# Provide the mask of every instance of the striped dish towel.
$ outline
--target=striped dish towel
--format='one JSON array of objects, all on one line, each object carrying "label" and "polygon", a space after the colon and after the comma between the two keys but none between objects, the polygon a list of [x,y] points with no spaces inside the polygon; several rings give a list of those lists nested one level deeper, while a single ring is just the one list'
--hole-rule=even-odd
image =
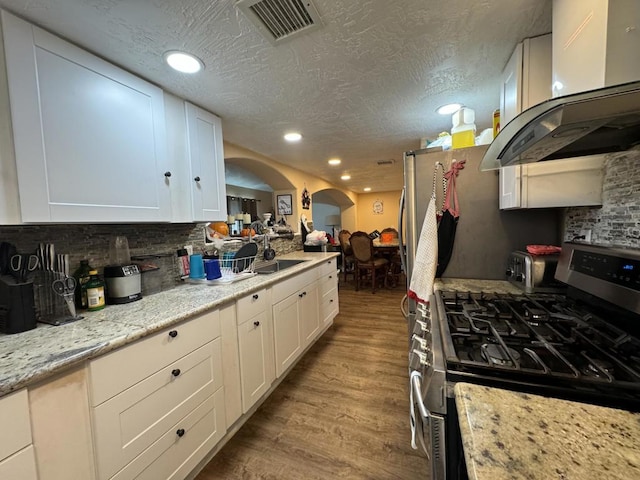
[{"label": "striped dish towel", "polygon": [[428,304],[429,296],[433,294],[433,289],[437,265],[438,251],[438,229],[436,215],[435,196],[431,196],[416,249],[415,260],[411,277],[408,296],[419,303]]}]

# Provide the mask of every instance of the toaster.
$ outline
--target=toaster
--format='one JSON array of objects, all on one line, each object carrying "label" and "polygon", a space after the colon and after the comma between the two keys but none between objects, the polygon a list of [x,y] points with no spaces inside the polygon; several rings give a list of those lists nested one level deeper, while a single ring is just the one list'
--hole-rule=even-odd
[{"label": "toaster", "polygon": [[509,256],[507,264],[506,273],[507,280],[520,288],[526,293],[541,292],[556,292],[564,289],[565,285],[554,278],[559,256],[559,254],[539,255],[534,255],[524,251],[514,251]]}]

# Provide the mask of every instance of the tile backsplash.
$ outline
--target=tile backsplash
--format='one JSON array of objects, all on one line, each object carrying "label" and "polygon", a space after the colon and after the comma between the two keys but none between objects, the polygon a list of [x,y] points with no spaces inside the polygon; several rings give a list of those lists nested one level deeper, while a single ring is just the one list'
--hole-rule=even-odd
[{"label": "tile backsplash", "polygon": [[579,207],[567,208],[565,216],[565,230],[564,240],[569,241],[580,234],[581,230],[590,229],[592,233],[591,243],[602,245],[613,245],[640,248],[640,151],[634,151],[624,154],[618,154],[609,158],[605,161],[603,187],[603,205],[599,207]]},{"label": "tile backsplash", "polygon": [[[143,295],[146,284],[150,289],[145,293],[153,293],[171,288],[179,284],[176,260],[176,250],[186,245],[193,245],[194,252],[201,252],[204,247],[204,224],[71,224],[12,226],[0,226],[0,240],[14,244],[20,253],[34,253],[39,243],[54,243],[56,253],[70,253],[70,272],[76,271],[81,259],[88,259],[91,266],[102,272],[103,267],[109,264],[109,246],[112,236],[127,236],[131,256],[150,256],[143,261],[160,267],[159,271],[143,273]],[[292,239],[272,239],[271,245],[278,255],[302,249],[301,237],[297,235]],[[262,243],[259,242],[259,255],[262,255]],[[237,244],[228,248],[238,248]]]}]

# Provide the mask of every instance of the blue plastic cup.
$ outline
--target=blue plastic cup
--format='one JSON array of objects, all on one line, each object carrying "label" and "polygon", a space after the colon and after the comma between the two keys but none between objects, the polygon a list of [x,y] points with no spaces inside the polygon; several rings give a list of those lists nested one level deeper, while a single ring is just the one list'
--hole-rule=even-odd
[{"label": "blue plastic cup", "polygon": [[220,268],[219,259],[204,259],[204,266],[207,280],[212,280],[220,278],[222,276]]},{"label": "blue plastic cup", "polygon": [[192,254],[190,257],[190,275],[189,273],[190,278],[200,279],[205,278],[204,265],[203,260],[203,256],[200,254]]}]

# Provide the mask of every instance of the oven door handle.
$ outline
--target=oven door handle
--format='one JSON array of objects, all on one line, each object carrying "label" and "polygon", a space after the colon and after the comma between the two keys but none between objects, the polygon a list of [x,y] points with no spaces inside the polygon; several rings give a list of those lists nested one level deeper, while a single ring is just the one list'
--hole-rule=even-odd
[{"label": "oven door handle", "polygon": [[421,393],[421,374],[414,370],[411,374],[411,381],[412,395],[414,398],[413,404],[417,404],[419,411],[420,415],[425,419],[429,419],[431,416],[430,412],[424,404]]}]

